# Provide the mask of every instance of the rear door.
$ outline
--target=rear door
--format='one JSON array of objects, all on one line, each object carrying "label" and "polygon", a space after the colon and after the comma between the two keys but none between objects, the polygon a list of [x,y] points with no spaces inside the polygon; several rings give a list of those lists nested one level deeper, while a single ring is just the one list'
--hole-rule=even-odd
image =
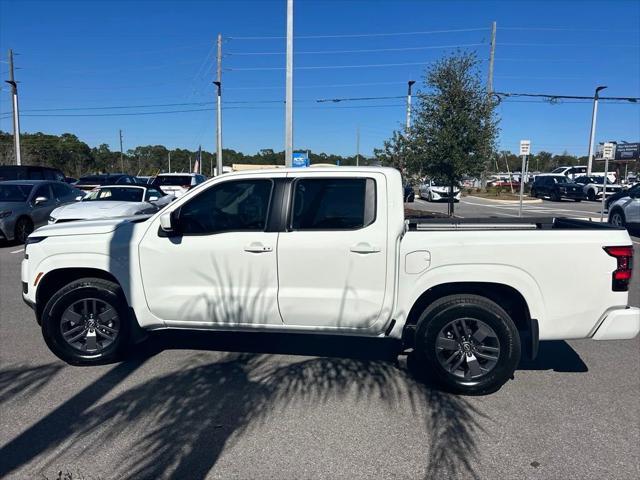
[{"label": "rear door", "polygon": [[292,182],[289,214],[286,231],[279,234],[277,259],[279,283],[278,304],[284,323],[288,325],[312,327],[369,328],[380,318],[386,290],[387,254],[387,225],[386,192],[383,175],[374,173],[359,177],[333,173],[332,178],[321,178],[317,174],[303,173]]}]

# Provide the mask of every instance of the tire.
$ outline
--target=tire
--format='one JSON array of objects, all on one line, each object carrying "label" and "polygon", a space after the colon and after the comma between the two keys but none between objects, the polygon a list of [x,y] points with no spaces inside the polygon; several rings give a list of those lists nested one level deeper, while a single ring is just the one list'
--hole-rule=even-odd
[{"label": "tire", "polygon": [[532,189],[530,193],[530,196],[534,198],[538,198],[538,195],[536,190],[534,189]]},{"label": "tire", "polygon": [[14,231],[14,239],[22,244],[26,243],[27,237],[33,232],[34,228],[33,223],[30,218],[26,217],[22,217],[17,220]]},{"label": "tire", "polygon": [[433,198],[431,192],[429,192],[427,199],[428,202],[433,202]]},{"label": "tire", "polygon": [[[521,349],[519,334],[511,318],[499,305],[482,296],[457,294],[444,297],[431,304],[422,314],[417,325],[415,342],[417,358],[424,362],[431,377],[446,390],[460,394],[477,395],[495,392],[512,377],[520,359]],[[465,335],[450,336],[454,328],[468,328]]]},{"label": "tire", "polygon": [[551,196],[551,200],[555,202],[560,202],[561,200],[561,196],[557,193],[553,192]]},{"label": "tire", "polygon": [[594,193],[593,189],[589,189],[587,193],[587,199],[590,201],[595,201],[596,199],[595,193]]},{"label": "tire", "polygon": [[[109,363],[119,359],[127,346],[131,329],[131,320],[127,303],[119,286],[113,282],[96,278],[84,278],[72,282],[62,288],[49,299],[42,312],[42,332],[45,342],[55,355],[69,364],[78,365],[91,365]],[[86,316],[87,310],[95,310],[95,315]],[[70,341],[79,336],[81,336],[75,343]],[[106,313],[104,319],[99,318]],[[113,340],[108,340],[107,334]]]},{"label": "tire", "polygon": [[622,227],[626,227],[626,219],[624,213],[620,208],[615,208],[609,215],[608,223],[617,226]]}]

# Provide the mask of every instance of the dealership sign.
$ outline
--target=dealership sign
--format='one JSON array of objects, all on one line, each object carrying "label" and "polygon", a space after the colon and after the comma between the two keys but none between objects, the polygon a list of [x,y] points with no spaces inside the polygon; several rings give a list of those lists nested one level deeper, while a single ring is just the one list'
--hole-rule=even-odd
[{"label": "dealership sign", "polygon": [[597,158],[604,159],[606,158],[605,151],[608,145],[613,144],[613,155],[609,158],[615,161],[640,161],[640,142],[630,143],[623,143],[611,142],[598,145]]}]

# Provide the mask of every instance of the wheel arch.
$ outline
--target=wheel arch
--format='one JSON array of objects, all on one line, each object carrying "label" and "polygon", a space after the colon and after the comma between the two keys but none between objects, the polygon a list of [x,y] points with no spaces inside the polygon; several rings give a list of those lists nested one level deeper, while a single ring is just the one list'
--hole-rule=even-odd
[{"label": "wheel arch", "polygon": [[[415,329],[420,316],[428,305],[443,297],[456,294],[472,294],[481,296],[493,301],[502,307],[511,317],[522,336],[537,335],[537,321],[532,320],[529,304],[522,293],[518,289],[502,283],[473,281],[442,283],[431,287],[426,290],[414,301],[406,319],[402,335],[402,342],[405,348],[413,348]],[[524,346],[528,343],[523,342]]]},{"label": "wheel arch", "polygon": [[104,270],[97,268],[75,267],[69,267],[55,269],[48,272],[40,279],[36,292],[36,318],[40,324],[43,309],[47,302],[59,289],[72,282],[81,278],[91,277],[110,281],[122,287],[116,277],[112,274]]}]

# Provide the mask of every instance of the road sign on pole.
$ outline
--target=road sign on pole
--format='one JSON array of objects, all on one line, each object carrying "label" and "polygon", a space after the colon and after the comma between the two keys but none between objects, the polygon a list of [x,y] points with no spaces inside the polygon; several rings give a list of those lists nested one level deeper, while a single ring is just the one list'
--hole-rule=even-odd
[{"label": "road sign on pole", "polygon": [[613,143],[608,142],[603,144],[603,152],[602,150],[603,159],[608,160],[613,160],[615,157],[615,144]]},{"label": "road sign on pole", "polygon": [[530,140],[520,140],[520,154],[522,157],[522,163],[520,179],[520,188],[519,211],[519,217],[522,217],[522,209],[524,190],[524,186],[525,180],[527,176],[528,158],[530,151],[531,144]]},{"label": "road sign on pole", "polygon": [[608,181],[608,170],[609,160],[613,160],[615,157],[615,144],[608,142],[603,144],[603,148],[602,152],[605,163],[605,170],[603,178],[602,195],[601,208],[601,212],[600,221],[603,222],[604,216],[605,205],[606,195],[606,189]]}]

